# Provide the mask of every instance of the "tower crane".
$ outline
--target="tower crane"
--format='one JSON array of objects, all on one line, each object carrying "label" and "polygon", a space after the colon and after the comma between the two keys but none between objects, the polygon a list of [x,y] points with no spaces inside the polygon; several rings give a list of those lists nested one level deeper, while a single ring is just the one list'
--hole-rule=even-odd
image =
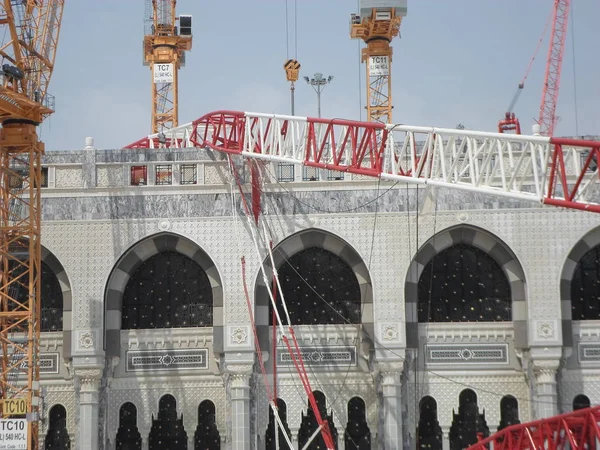
[{"label": "tower crane", "polygon": [[42,181],[41,156],[44,152],[44,144],[38,139],[37,128],[54,110],[54,98],[47,92],[53,70],[65,0],[1,0],[0,5],[0,24],[4,37],[0,50],[0,124],[0,278],[0,345],[2,354],[0,360],[0,416],[3,420],[15,414],[27,416],[20,423],[26,435],[28,449],[38,449],[39,388],[39,342],[41,326],[40,307],[41,257],[40,236],[41,227],[40,192]]},{"label": "tower crane", "polygon": [[390,44],[393,38],[399,35],[401,21],[407,11],[407,0],[359,0],[360,14],[351,14],[350,35],[352,39],[362,39],[367,45],[362,51],[361,60],[366,63],[366,81],[367,97],[366,101],[367,121],[371,122],[392,123],[392,79],[391,74],[392,48]]},{"label": "tower crane", "polygon": [[561,73],[568,22],[568,17],[570,8],[571,0],[554,0],[554,5],[551,36],[546,67],[539,117],[540,133],[545,136],[553,136],[556,122],[556,109],[559,92]]},{"label": "tower crane", "polygon": [[[540,127],[540,134],[544,136],[553,136],[557,118],[556,109],[559,92],[561,73],[571,0],[554,0],[553,12],[551,17],[552,23],[552,28],[545,73],[538,123]],[[516,93],[503,119],[499,121],[498,130],[501,134],[512,130],[517,134],[521,133],[519,120],[512,111],[520,94],[539,48],[540,40],[523,80],[519,85]]]},{"label": "tower crane", "polygon": [[185,65],[185,52],[192,49],[192,16],[188,15],[175,16],[176,0],[146,0],[146,13],[145,34],[143,43],[144,57],[144,65],[150,66],[152,77],[152,130],[156,133],[178,126],[178,70]]}]

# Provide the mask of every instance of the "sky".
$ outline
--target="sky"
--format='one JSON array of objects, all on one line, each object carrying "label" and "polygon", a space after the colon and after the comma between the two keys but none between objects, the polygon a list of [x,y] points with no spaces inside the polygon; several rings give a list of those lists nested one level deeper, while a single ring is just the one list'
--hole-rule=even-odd
[{"label": "sky", "polygon": [[[297,58],[302,65],[300,76],[311,76],[317,72],[335,77],[322,93],[322,117],[365,120],[365,65],[360,63],[360,41],[349,39],[349,15],[358,10],[357,0],[295,0],[288,0],[288,30],[286,34],[286,0],[178,0],[176,13],[193,15],[193,47],[186,57],[186,66],[180,70],[180,125],[220,109],[290,114],[290,91],[282,64],[289,58]],[[393,40],[393,123],[454,128],[460,123],[470,130],[495,131],[529,65],[552,8],[552,0],[408,0],[408,15],[402,20],[401,37]],[[55,67],[49,90],[56,98],[56,111],[41,127],[41,136],[48,150],[82,149],[87,136],[93,137],[95,148],[120,148],[151,133],[151,70],[142,64],[144,0],[66,0]],[[566,43],[557,112],[559,118],[555,135],[600,135],[600,109],[594,102],[600,99],[598,44],[600,40],[600,2],[596,0],[574,0]],[[539,114],[549,38],[548,29],[515,109],[524,133],[528,133]],[[317,116],[316,93],[301,78],[296,85],[296,115]]]}]

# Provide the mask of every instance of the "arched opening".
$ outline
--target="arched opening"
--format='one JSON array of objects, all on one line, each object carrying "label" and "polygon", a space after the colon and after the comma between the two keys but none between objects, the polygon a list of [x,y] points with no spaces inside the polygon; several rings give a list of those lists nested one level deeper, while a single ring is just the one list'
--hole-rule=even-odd
[{"label": "arched opening", "polygon": [[600,320],[600,301],[598,301],[600,294],[600,245],[596,245],[585,253],[577,263],[573,275],[571,283],[571,307],[573,320]]},{"label": "arched opening", "polygon": [[509,280],[499,264],[487,253],[471,245],[465,244],[456,244],[443,250],[432,258],[424,268],[418,283],[418,320],[423,323],[432,322],[490,322],[511,320],[511,297]]},{"label": "arched opening", "polygon": [[562,320],[562,334],[563,346],[570,347],[574,346],[573,326],[572,321],[596,320],[600,319],[600,309],[596,300],[600,292],[600,227],[596,227],[584,235],[573,247],[569,253],[562,269],[560,288]]},{"label": "arched opening", "polygon": [[[359,283],[350,266],[338,256],[329,251],[316,247],[311,247],[300,251],[286,259],[278,269],[279,279],[292,325],[343,324],[347,323],[356,324],[361,323],[361,295]],[[277,308],[283,323],[287,324],[284,309],[280,301]],[[272,313],[272,304],[269,302],[269,317]]]},{"label": "arched opening", "polygon": [[498,430],[520,423],[519,416],[518,405],[518,401],[513,395],[507,395],[501,398],[500,405],[500,410],[501,418]]},{"label": "arched opening", "polygon": [[[72,312],[72,299],[70,282],[63,266],[53,253],[46,248],[41,246],[41,275],[40,279],[41,289],[40,295],[41,305],[41,332],[58,332],[63,331],[63,359],[68,360],[71,356],[71,321],[63,321],[64,314]],[[28,242],[16,242],[12,244],[11,252],[15,259],[9,262],[9,268],[15,276],[21,275],[26,268],[18,262],[28,257]],[[23,277],[21,283],[17,282],[13,284],[14,289],[11,295],[20,302],[26,301],[28,294],[28,277]]]},{"label": "arched opening", "polygon": [[67,413],[65,407],[59,404],[52,407],[49,412],[49,424],[44,444],[45,450],[68,450],[71,448],[70,439],[67,428]]},{"label": "arched opening", "polygon": [[485,413],[479,413],[476,393],[470,389],[464,389],[459,396],[459,406],[458,413],[453,412],[453,421],[449,432],[450,450],[461,450],[468,447],[477,441],[478,434],[488,437],[490,432],[485,419]]},{"label": "arched opening", "polygon": [[198,423],[194,437],[194,444],[195,450],[220,450],[220,435],[216,423],[216,409],[214,404],[211,400],[206,400],[201,402],[198,408]]},{"label": "arched opening", "polygon": [[443,443],[442,439],[443,437],[442,431],[438,421],[437,410],[437,402],[432,396],[424,396],[419,403],[419,419],[417,433],[417,449],[422,450],[441,450]]},{"label": "arched opening", "polygon": [[346,426],[346,430],[344,435],[345,445],[345,450],[371,450],[371,433],[366,418],[366,406],[364,400],[359,397],[353,397],[348,403],[347,411],[348,415],[348,422]]},{"label": "arched opening", "polygon": [[269,405],[269,421],[265,437],[265,450],[292,450],[287,443],[284,435],[284,431],[287,436],[290,436],[290,430],[287,421],[287,405],[282,399],[278,398],[277,403],[278,414],[284,426],[283,430],[277,423],[279,447],[276,445],[275,432],[275,417],[272,409]]},{"label": "arched opening", "polygon": [[209,278],[201,266],[190,258],[174,251],[165,250],[152,256],[145,261],[134,271],[125,288],[122,305],[122,329],[182,328],[187,327],[201,327],[212,326],[212,290]]},{"label": "arched opening", "polygon": [[583,394],[580,394],[574,397],[572,406],[574,411],[576,410],[583,409],[591,407],[591,403],[589,397]]},{"label": "arched opening", "polygon": [[214,263],[207,254],[189,239],[170,233],[161,233],[141,240],[126,251],[116,264],[108,279],[105,300],[105,349],[108,356],[120,356],[120,329],[195,327],[213,327],[213,351],[218,354],[222,352],[223,291],[220,276]]},{"label": "arched opening", "polygon": [[512,320],[516,348],[524,348],[528,347],[527,326],[526,283],[523,270],[515,255],[505,243],[495,236],[484,230],[470,225],[462,225],[447,229],[430,238],[419,250],[411,262],[407,274],[405,288],[405,310],[407,347],[412,348],[419,348],[418,322],[442,322],[461,321],[502,322]]},{"label": "arched opening", "polygon": [[[318,427],[315,414],[309,404],[306,414],[302,413],[301,426],[298,435],[298,442],[299,448],[304,448],[310,438]],[[319,412],[323,420],[327,420],[335,444],[337,449],[337,436],[338,434],[333,419],[332,414],[327,414],[326,401],[325,395],[319,391],[315,391],[313,392]],[[312,440],[306,450],[322,450],[326,448],[324,440],[320,432],[319,435]]]},{"label": "arched opening", "polygon": [[[55,273],[46,262],[41,261],[41,332],[63,331],[63,294],[60,283]],[[27,286],[17,285],[18,293],[15,297],[20,302],[26,302],[29,294]],[[15,277],[24,272],[24,266],[18,266],[15,261],[11,261],[9,265],[11,271]]]},{"label": "arched opening", "polygon": [[[368,269],[359,254],[346,242],[333,234],[317,229],[309,229],[297,233],[281,241],[273,250],[273,260],[278,272],[286,303],[293,311],[291,322],[297,324],[362,324],[362,329],[367,336],[373,337],[372,285]],[[271,307],[269,295],[264,279],[272,280],[271,260],[267,258],[263,263],[265,268],[265,277],[259,271],[255,286],[256,322],[261,349],[268,351],[268,328],[271,322]]]},{"label": "arched opening", "polygon": [[149,437],[149,450],[163,450],[178,449],[187,450],[188,445],[186,432],[183,423],[183,414],[179,419],[177,415],[176,400],[172,395],[168,394],[162,397],[159,402],[159,410],[156,418],[152,414],[152,425]]},{"label": "arched opening", "polygon": [[116,438],[116,450],[141,450],[142,446],[142,439],[137,426],[137,408],[133,403],[127,402],[122,405],[119,411],[119,426]]}]

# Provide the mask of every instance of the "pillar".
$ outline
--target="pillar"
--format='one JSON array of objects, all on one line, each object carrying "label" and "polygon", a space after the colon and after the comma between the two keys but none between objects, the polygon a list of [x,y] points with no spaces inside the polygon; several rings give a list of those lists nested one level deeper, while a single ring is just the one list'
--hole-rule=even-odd
[{"label": "pillar", "polygon": [[79,423],[77,441],[82,447],[88,450],[97,450],[99,447],[99,397],[99,387],[102,376],[102,369],[98,368],[81,368],[75,370],[75,374],[79,387]]},{"label": "pillar", "polygon": [[557,402],[557,389],[556,374],[559,367],[559,360],[534,360],[533,369],[535,377],[535,400],[536,418],[539,419],[550,417],[559,414]]},{"label": "pillar", "polygon": [[381,385],[383,416],[383,429],[381,434],[385,450],[400,449],[404,447],[402,418],[403,408],[401,396],[401,385],[402,365],[399,363],[388,363],[381,366]]},{"label": "pillar", "polygon": [[228,364],[226,370],[227,387],[231,404],[230,410],[231,414],[230,443],[229,449],[233,450],[250,450],[252,438],[250,427],[250,382],[252,371],[252,365],[232,365]]}]

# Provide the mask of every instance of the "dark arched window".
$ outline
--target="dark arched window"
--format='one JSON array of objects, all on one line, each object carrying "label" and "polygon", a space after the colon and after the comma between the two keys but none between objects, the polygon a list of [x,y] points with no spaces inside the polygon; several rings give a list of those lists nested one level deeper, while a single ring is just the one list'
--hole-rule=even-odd
[{"label": "dark arched window", "polygon": [[[63,327],[63,295],[60,283],[56,275],[50,267],[42,260],[41,267],[41,332],[56,331],[62,331]],[[15,291],[10,293],[20,302],[26,302],[28,295],[28,277],[23,277],[23,284],[14,283]],[[13,272],[13,278],[24,272],[25,267],[21,265],[17,266],[18,262],[12,261],[8,264]]]},{"label": "dark arched window", "polygon": [[500,430],[506,427],[520,423],[519,418],[518,405],[518,401],[513,395],[507,395],[501,398],[500,405],[500,410],[501,418],[498,430]]},{"label": "dark arched window", "polygon": [[571,293],[572,315],[573,320],[600,320],[600,245],[588,251],[579,261],[575,269],[571,285]]},{"label": "dark arched window", "polygon": [[142,439],[137,426],[137,410],[135,404],[128,402],[121,406],[119,413],[119,426],[116,438],[116,450],[141,450],[142,446]]},{"label": "dark arched window", "polygon": [[458,413],[453,412],[453,421],[449,432],[450,450],[462,450],[477,442],[478,433],[485,437],[489,437],[489,429],[486,422],[484,413],[480,414],[479,412],[476,393],[470,389],[464,389],[459,396],[459,406]]},{"label": "dark arched window", "polygon": [[442,431],[437,416],[437,402],[432,396],[424,396],[419,403],[419,419],[417,433],[417,449],[422,450],[441,450],[443,445],[442,440]]},{"label": "dark arched window", "polygon": [[348,421],[344,437],[345,437],[345,450],[371,450],[371,435],[366,418],[366,406],[364,401],[359,397],[353,397],[348,403]]},{"label": "dark arched window", "polygon": [[122,318],[122,329],[174,328],[212,326],[212,289],[209,278],[203,269],[194,260],[174,251],[165,251],[151,257],[142,264],[129,279],[123,295]]},{"label": "dark arched window", "polygon": [[183,423],[183,416],[177,418],[176,399],[171,395],[167,394],[162,397],[159,402],[159,409],[157,419],[152,414],[152,425],[149,437],[149,450],[169,450],[173,449],[182,450],[187,450],[188,446],[187,437]]},{"label": "dark arched window", "polygon": [[435,255],[426,265],[420,277],[418,285],[418,322],[476,322],[511,321],[511,293],[509,281],[499,264],[488,254],[473,246],[465,244],[456,244]]},{"label": "dark arched window", "polygon": [[[303,449],[313,434],[318,428],[318,424],[314,412],[309,403],[306,415],[302,413],[301,425],[298,434],[298,447]],[[337,431],[333,419],[332,414],[327,414],[326,401],[325,395],[319,391],[314,391],[313,393],[320,415],[323,420],[327,420],[332,437],[337,450]],[[326,448],[322,433],[319,433],[311,442],[307,448],[307,450],[323,450]]]},{"label": "dark arched window", "polygon": [[44,444],[45,450],[69,450],[71,447],[66,422],[67,416],[66,409],[61,405],[55,405],[50,409],[49,416],[49,425]]},{"label": "dark arched window", "polygon": [[[336,255],[326,250],[315,247],[310,247],[295,254],[287,259],[278,270],[279,278],[292,324],[293,325],[361,323],[361,296],[360,287],[356,276],[349,265]],[[287,323],[283,309],[278,302],[278,310],[283,322]],[[269,318],[272,313],[272,306],[269,302]]]},{"label": "dark arched window", "polygon": [[198,408],[198,423],[194,438],[194,450],[220,450],[220,434],[217,428],[216,421],[216,409],[214,404],[211,400],[206,400],[201,402]]},{"label": "dark arched window", "polygon": [[573,403],[573,410],[577,410],[582,409],[589,408],[591,405],[590,399],[586,395],[580,394],[574,398]]},{"label": "dark arched window", "polygon": [[279,417],[283,423],[284,429],[277,423],[279,448],[276,447],[275,430],[275,418],[273,410],[269,404],[269,421],[265,437],[265,450],[292,450],[287,443],[283,432],[290,438],[290,430],[287,421],[287,405],[283,400],[278,398],[277,401],[277,408]]}]

